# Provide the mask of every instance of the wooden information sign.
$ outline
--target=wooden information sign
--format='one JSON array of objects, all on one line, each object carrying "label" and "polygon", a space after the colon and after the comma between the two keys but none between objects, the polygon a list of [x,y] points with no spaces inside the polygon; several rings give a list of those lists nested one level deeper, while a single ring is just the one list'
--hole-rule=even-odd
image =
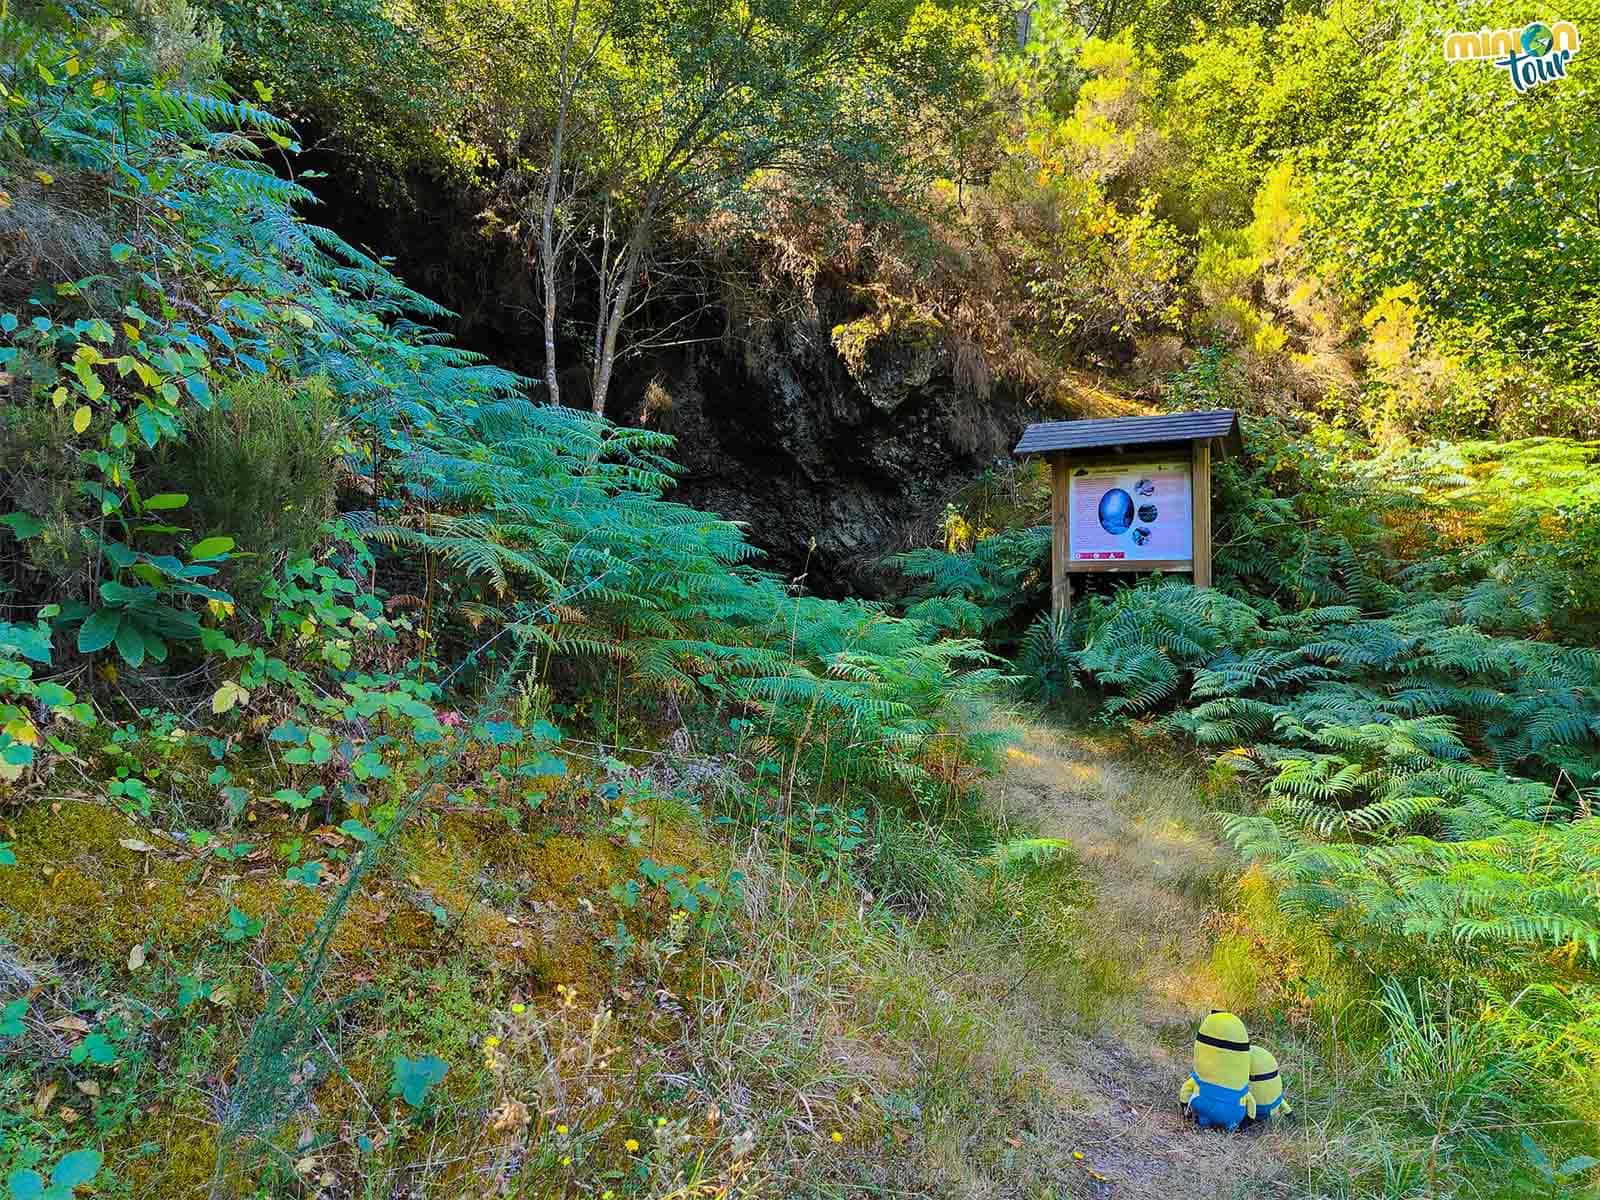
[{"label": "wooden information sign", "polygon": [[1241,450],[1238,416],[1232,409],[1148,416],[1037,423],[1029,426],[1014,452],[1020,456],[1044,456],[1050,461],[1052,482],[1052,609],[1059,614],[1069,609],[1071,573],[1165,571],[1189,573],[1200,587],[1211,584],[1211,464],[1213,452],[1223,455]]}]

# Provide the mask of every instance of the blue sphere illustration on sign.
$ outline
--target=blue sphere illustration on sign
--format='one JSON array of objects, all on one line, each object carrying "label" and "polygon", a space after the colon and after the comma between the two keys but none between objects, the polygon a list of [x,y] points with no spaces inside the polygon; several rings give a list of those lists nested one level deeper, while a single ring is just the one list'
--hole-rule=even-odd
[{"label": "blue sphere illustration on sign", "polygon": [[1134,512],[1134,505],[1131,496],[1124,489],[1116,488],[1108,491],[1103,495],[1098,508],[1099,522],[1108,534],[1120,535],[1126,532],[1132,523]]},{"label": "blue sphere illustration on sign", "polygon": [[1548,25],[1535,21],[1524,29],[1520,39],[1525,52],[1534,56],[1541,56],[1549,52],[1554,43],[1553,32]]}]

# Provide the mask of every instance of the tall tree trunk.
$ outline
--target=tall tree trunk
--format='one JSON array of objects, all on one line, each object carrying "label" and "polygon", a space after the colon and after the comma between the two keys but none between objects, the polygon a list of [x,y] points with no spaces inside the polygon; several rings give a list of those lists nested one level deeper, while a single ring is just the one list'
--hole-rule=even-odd
[{"label": "tall tree trunk", "polygon": [[595,364],[593,391],[593,412],[603,416],[608,391],[613,372],[618,334],[627,313],[627,307],[649,235],[655,201],[651,198],[634,225],[627,243],[620,256],[609,305],[605,304],[606,297],[602,294],[603,331]]},{"label": "tall tree trunk", "polygon": [[613,209],[612,194],[608,189],[603,204],[601,230],[601,249],[599,258],[598,289],[592,357],[590,397],[592,409],[597,414],[603,414],[605,397],[594,385],[603,353],[609,300],[614,291],[614,267],[611,254]]},{"label": "tall tree trunk", "polygon": [[559,260],[555,229],[568,116],[575,86],[571,70],[571,57],[581,0],[572,0],[565,35],[562,40],[559,74],[559,106],[547,176],[541,228],[540,253],[544,306],[543,322],[544,330],[545,374],[550,403],[559,405],[560,399],[555,340]]},{"label": "tall tree trunk", "polygon": [[555,200],[555,177],[559,168],[560,150],[560,132],[557,133],[557,145],[550,172],[551,178],[547,190],[541,237],[541,271],[543,279],[545,376],[550,402],[559,405],[560,397],[555,346],[557,271],[553,232]]}]

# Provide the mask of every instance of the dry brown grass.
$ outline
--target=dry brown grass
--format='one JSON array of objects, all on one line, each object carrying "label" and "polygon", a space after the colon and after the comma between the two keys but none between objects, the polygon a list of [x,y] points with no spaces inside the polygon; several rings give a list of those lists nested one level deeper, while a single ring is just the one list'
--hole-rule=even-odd
[{"label": "dry brown grass", "polygon": [[[1212,963],[1218,925],[1209,917],[1228,903],[1238,864],[1217,842],[1196,777],[1128,758],[1124,746],[1022,724],[990,796],[994,814],[1011,833],[1066,837],[1076,847],[1076,868],[1056,903],[1077,904],[1079,882],[1089,884],[1094,906],[1077,921],[1072,954],[1040,960],[1005,944],[980,917],[983,896],[971,895],[972,912],[945,912],[912,931],[845,893],[823,898],[786,877],[779,847],[752,842],[741,861],[751,880],[746,916],[760,936],[743,957],[717,964],[721,986],[701,1005],[700,1045],[718,1095],[743,1097],[747,1115],[766,1114],[765,1161],[777,1195],[807,1191],[941,1197],[1126,1197],[1132,1200],[1202,1200],[1315,1195],[1295,1180],[1308,1143],[1327,1151],[1321,1125],[1227,1136],[1195,1130],[1174,1103],[1196,1019],[1213,1003],[1240,1004],[1237,978]],[[1283,1047],[1292,1072],[1311,1070],[1298,1045]],[[832,1127],[845,1137],[830,1147]]]},{"label": "dry brown grass", "polygon": [[1058,982],[1068,992],[1058,998],[1036,992],[1028,999],[1043,1030],[1054,1030],[1052,1048],[1060,1071],[1091,1099],[1086,1110],[1057,1115],[1113,1186],[1104,1195],[1159,1198],[1302,1195],[1289,1183],[1280,1133],[1271,1130],[1230,1137],[1197,1130],[1184,1121],[1174,1100],[1187,1069],[1193,1027],[1210,1006],[1226,1001],[1224,984],[1210,969],[1212,939],[1206,922],[1237,866],[1219,845],[1204,807],[1199,781],[1181,768],[1131,761],[1125,745],[1023,725],[993,799],[1006,816],[1046,834],[1072,840],[1096,900],[1084,923],[1085,947],[1078,967]]},{"label": "dry brown grass", "polygon": [[12,302],[25,296],[39,281],[47,279],[78,280],[102,270],[109,264],[105,177],[87,171],[60,174],[24,163],[0,186],[0,297]]}]

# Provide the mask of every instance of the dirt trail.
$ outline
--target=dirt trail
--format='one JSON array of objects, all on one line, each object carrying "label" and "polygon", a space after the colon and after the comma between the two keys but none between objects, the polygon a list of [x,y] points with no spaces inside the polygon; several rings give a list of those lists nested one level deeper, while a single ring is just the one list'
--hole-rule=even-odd
[{"label": "dirt trail", "polygon": [[1086,922],[1094,932],[1106,994],[1084,1024],[1040,1016],[1039,1043],[1057,1066],[1056,1092],[1073,1098],[1057,1119],[1084,1155],[1087,1179],[1069,1177],[1066,1194],[1132,1200],[1223,1200],[1300,1195],[1283,1160],[1282,1134],[1265,1128],[1231,1136],[1195,1129],[1181,1117],[1174,1096],[1190,1065],[1193,1029],[1214,998],[1205,920],[1211,897],[1232,866],[1200,808],[1195,780],[1143,767],[1084,736],[1025,725],[991,794],[1002,812],[1043,835],[1066,838],[1076,847],[1095,898]]}]

